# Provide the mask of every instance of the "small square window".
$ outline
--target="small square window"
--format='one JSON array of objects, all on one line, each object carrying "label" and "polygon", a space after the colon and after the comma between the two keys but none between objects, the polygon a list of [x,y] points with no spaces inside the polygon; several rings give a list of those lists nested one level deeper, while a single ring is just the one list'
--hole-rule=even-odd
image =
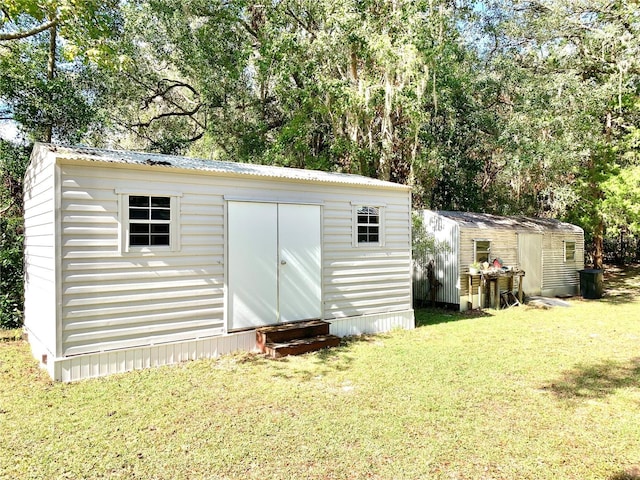
[{"label": "small square window", "polygon": [[362,245],[371,244],[376,245],[380,245],[380,208],[371,206],[357,206],[356,212],[357,245]]},{"label": "small square window", "polygon": [[575,261],[575,257],[576,243],[572,241],[565,241],[564,244],[564,256],[565,262],[571,261]]},{"label": "small square window", "polygon": [[491,242],[488,240],[474,240],[475,248],[474,261],[480,263],[489,262],[490,255],[491,249]]}]

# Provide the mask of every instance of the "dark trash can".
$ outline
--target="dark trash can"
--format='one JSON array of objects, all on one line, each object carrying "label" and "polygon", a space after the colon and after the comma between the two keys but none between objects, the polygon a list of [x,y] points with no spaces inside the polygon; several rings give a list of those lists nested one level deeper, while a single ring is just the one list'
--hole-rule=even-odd
[{"label": "dark trash can", "polygon": [[603,269],[585,269],[579,271],[580,277],[580,292],[582,297],[586,299],[598,299],[602,297],[604,289],[603,280]]}]

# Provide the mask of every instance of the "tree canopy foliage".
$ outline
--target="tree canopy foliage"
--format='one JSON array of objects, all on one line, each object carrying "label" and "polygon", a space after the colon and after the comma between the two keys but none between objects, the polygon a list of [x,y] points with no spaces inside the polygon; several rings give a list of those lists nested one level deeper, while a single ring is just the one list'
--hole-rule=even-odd
[{"label": "tree canopy foliage", "polygon": [[601,268],[603,260],[603,242],[607,226],[615,230],[634,216],[633,209],[625,209],[625,214],[614,213],[624,205],[613,200],[611,188],[637,164],[638,156],[637,132],[640,85],[640,62],[639,49],[640,9],[637,2],[626,1],[582,0],[532,1],[512,0],[506,16],[503,4],[492,4],[497,49],[492,54],[492,64],[508,75],[516,75],[519,84],[512,86],[513,111],[507,118],[508,141],[513,143],[505,152],[518,160],[508,164],[520,167],[516,173],[528,173],[525,178],[539,200],[538,212],[568,218],[583,226],[593,242],[593,262]]},{"label": "tree canopy foliage", "polygon": [[[552,216],[584,226],[595,266],[602,264],[604,237],[640,236],[640,174],[640,5],[632,0],[281,0],[276,2],[185,0],[5,0],[0,7],[0,127],[7,121],[18,125],[25,141],[49,141],[141,149],[231,160],[356,173],[412,185],[416,207]],[[3,148],[3,178],[11,177],[9,157],[16,152]],[[4,195],[2,208],[19,216],[15,201]]]},{"label": "tree canopy foliage", "polygon": [[[104,99],[104,90],[99,82],[98,65],[108,69],[117,57],[113,42],[123,24],[117,0],[4,0],[0,6],[0,129],[8,121],[17,126],[25,141],[53,141],[74,143],[86,140],[95,128],[101,129],[100,101]],[[0,329],[20,326],[22,319],[23,287],[22,279],[23,233],[22,206],[22,180],[28,159],[28,148],[0,139],[0,269]]]},{"label": "tree canopy foliage", "polygon": [[79,142],[89,133],[91,124],[99,117],[96,103],[100,96],[100,84],[96,81],[95,66],[99,64],[106,66],[113,64],[118,55],[113,43],[123,25],[117,0],[5,0],[0,9],[0,113],[0,120],[16,122],[29,140],[69,142]]}]

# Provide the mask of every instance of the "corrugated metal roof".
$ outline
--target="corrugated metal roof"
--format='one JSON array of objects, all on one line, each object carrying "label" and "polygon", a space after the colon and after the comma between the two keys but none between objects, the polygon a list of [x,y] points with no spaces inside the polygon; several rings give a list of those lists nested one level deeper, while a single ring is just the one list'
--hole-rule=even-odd
[{"label": "corrugated metal roof", "polygon": [[564,231],[578,233],[584,232],[580,227],[554,219],[519,216],[511,216],[507,217],[483,213],[464,212],[452,211],[436,211],[437,214],[456,222],[462,226],[472,228],[485,228],[516,230],[539,231]]},{"label": "corrugated metal roof", "polygon": [[246,163],[211,160],[133,151],[100,149],[87,147],[61,146],[50,144],[37,144],[36,148],[46,148],[61,158],[101,162],[145,165],[154,167],[182,169],[225,174],[316,182],[365,186],[410,190],[408,186],[352,174],[320,171],[252,164]]}]

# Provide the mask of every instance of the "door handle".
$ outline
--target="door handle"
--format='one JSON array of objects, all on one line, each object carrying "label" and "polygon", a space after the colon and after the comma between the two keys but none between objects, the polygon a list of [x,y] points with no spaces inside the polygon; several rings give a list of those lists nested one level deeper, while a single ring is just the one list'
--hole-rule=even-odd
[{"label": "door handle", "polygon": [[281,265],[285,265],[288,263],[284,260],[281,260]]}]

